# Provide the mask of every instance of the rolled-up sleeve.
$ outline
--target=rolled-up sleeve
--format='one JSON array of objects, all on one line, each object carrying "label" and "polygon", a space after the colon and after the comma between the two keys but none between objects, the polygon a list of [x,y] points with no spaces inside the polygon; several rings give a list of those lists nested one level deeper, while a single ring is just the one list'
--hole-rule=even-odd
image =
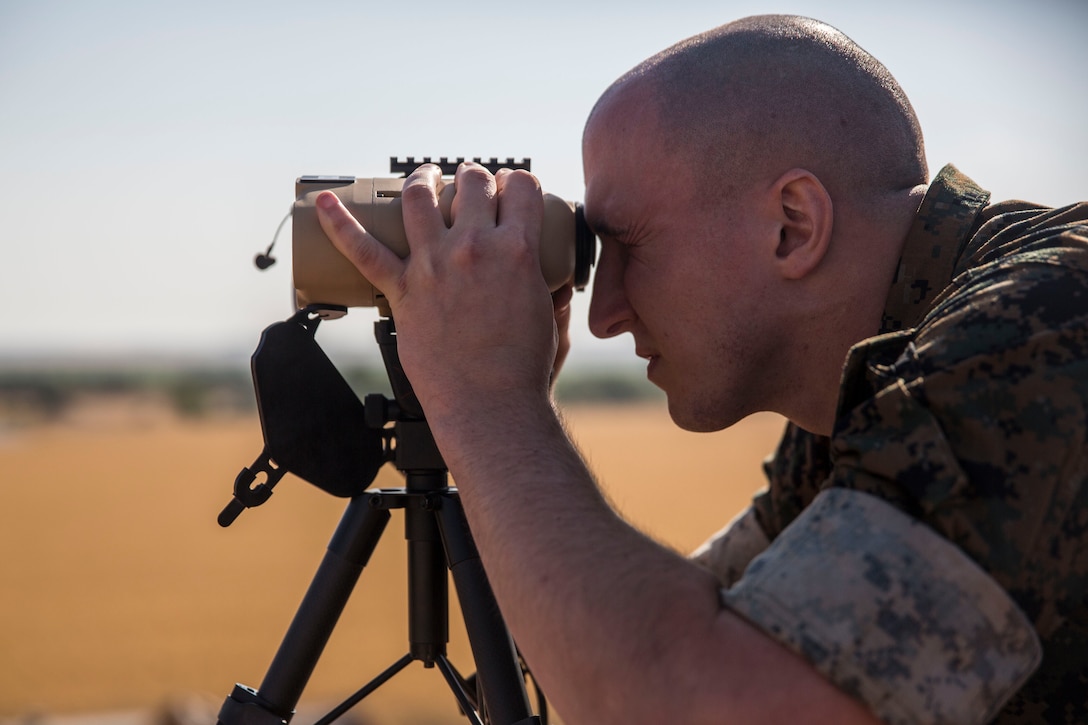
[{"label": "rolled-up sleeve", "polygon": [[984,723],[992,719],[1005,701],[1024,683],[1041,661],[1041,647],[1031,624],[1006,591],[953,544],[883,500],[862,492],[835,487],[822,493],[749,567],[736,585],[722,591],[723,604],[808,661],[841,689],[859,698],[888,723]]},{"label": "rolled-up sleeve", "polygon": [[770,541],[759,524],[754,507],[749,507],[719,532],[693,552],[692,559],[716,576],[723,586],[729,587],[738,580],[753,558],[767,548]]}]

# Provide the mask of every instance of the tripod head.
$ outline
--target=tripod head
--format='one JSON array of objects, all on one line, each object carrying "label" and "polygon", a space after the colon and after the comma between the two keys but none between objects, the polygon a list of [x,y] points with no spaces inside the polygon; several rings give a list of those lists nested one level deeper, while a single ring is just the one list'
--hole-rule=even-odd
[{"label": "tripod head", "polygon": [[390,461],[403,471],[446,473],[445,465],[428,428],[420,405],[399,361],[394,320],[385,317],[375,322],[375,333],[394,395],[392,401],[379,393],[368,394],[362,403],[318,344],[314,335],[323,319],[345,315],[346,307],[331,305],[309,305],[288,319],[265,328],[250,363],[265,445],[254,463],[240,472],[234,483],[234,497],[217,519],[221,526],[229,526],[243,510],[264,504],[283,475],[290,472],[336,497],[351,498],[363,492],[373,481],[382,465]]}]

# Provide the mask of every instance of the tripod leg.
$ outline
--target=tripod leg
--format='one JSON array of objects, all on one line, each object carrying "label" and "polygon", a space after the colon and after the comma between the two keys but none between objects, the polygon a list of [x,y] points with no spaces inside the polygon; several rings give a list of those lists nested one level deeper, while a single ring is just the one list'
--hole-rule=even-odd
[{"label": "tripod leg", "polygon": [[[238,686],[224,704],[219,715],[219,722],[223,725],[238,723],[288,722],[360,575],[378,542],[390,517],[389,511],[371,506],[372,494],[364,493],[351,500],[330,542],[328,549],[258,691]],[[271,713],[275,719],[264,719],[255,715],[256,708]]]},{"label": "tripod leg", "polygon": [[415,658],[409,653],[404,656],[334,709],[313,724],[315,725],[329,725],[351,709],[412,662]]},{"label": "tripod leg", "polygon": [[465,689],[465,681],[456,670],[446,657],[442,656],[436,660],[436,664],[462,709],[463,713],[472,725],[482,725],[477,706]]},{"label": "tripod leg", "polygon": [[540,722],[538,717],[532,716],[524,678],[516,650],[495,599],[466,521],[459,497],[453,491],[442,496],[441,505],[437,513],[450,569],[461,606],[490,722],[505,725],[527,725]]}]

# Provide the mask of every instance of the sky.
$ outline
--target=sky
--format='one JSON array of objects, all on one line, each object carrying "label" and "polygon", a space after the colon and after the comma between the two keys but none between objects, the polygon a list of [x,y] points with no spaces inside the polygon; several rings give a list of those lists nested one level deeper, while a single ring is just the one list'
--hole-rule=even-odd
[{"label": "sky", "polygon": [[[1082,0],[855,2],[848,0],[628,2],[385,2],[336,0],[160,3],[119,1],[0,0],[0,359],[51,356],[75,361],[109,358],[246,359],[266,326],[291,315],[289,224],[276,245],[277,266],[258,273],[252,257],[266,248],[293,199],[294,179],[306,173],[388,177],[390,156],[529,157],[544,189],[574,201],[582,196],[580,137],[586,115],[603,89],[628,68],[681,39],[745,15],[778,11],[820,18],[839,28],[883,62],[908,92],[925,131],[931,174],[950,161],[1000,198],[1018,197],[1057,206],[1088,198],[1088,43],[1088,4]],[[378,359],[370,328],[376,314],[367,308],[322,326],[317,339],[338,354]],[[586,293],[576,298],[572,364],[633,358],[630,338],[598,342],[585,332]]]}]

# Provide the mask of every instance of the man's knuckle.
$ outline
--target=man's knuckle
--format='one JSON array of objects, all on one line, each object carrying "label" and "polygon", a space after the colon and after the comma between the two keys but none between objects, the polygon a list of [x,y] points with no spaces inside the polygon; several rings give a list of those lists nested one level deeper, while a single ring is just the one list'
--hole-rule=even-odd
[{"label": "man's knuckle", "polygon": [[453,264],[462,268],[468,268],[476,266],[479,262],[487,257],[483,250],[481,243],[481,235],[477,232],[463,235],[456,245],[453,245],[450,251],[450,259]]},{"label": "man's knuckle", "polygon": [[376,264],[379,258],[379,250],[377,246],[365,239],[358,239],[350,246],[350,255],[352,260],[358,266],[368,268]]},{"label": "man's knuckle", "polygon": [[475,164],[466,164],[458,171],[462,179],[483,180],[488,180],[491,176],[490,172],[483,166]]},{"label": "man's knuckle", "polygon": [[538,179],[530,172],[523,169],[518,169],[510,172],[507,181],[508,183],[513,182],[521,184],[526,184],[534,186],[538,185]]},{"label": "man's knuckle", "polygon": [[435,196],[430,186],[422,184],[408,184],[404,186],[401,194],[403,203],[413,204],[430,202],[433,203]]},{"label": "man's knuckle", "polygon": [[336,235],[343,239],[352,239],[356,230],[357,222],[354,218],[348,215],[343,215],[337,217],[332,220],[332,227]]}]

